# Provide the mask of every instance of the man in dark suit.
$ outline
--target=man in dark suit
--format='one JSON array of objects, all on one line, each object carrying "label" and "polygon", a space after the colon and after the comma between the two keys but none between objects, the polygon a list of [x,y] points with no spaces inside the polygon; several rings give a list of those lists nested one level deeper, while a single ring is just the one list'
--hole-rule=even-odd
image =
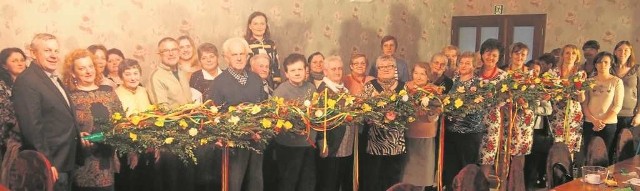
[{"label": "man in dark suit", "polygon": [[79,144],[79,134],[75,120],[74,107],[68,95],[55,71],[62,62],[59,53],[59,46],[56,37],[50,34],[40,33],[33,38],[30,51],[35,58],[33,62],[15,81],[13,91],[13,98],[15,110],[22,134],[24,148],[35,150],[44,154],[52,165],[51,169],[55,183],[54,187],[55,191],[71,190],[70,172],[74,169],[77,145]]}]

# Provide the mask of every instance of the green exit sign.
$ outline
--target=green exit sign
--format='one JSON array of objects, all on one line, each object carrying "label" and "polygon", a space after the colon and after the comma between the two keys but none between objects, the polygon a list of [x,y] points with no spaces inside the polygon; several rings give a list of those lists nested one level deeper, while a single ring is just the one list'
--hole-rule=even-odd
[{"label": "green exit sign", "polygon": [[504,11],[504,6],[502,5],[494,5],[494,15],[502,15]]}]

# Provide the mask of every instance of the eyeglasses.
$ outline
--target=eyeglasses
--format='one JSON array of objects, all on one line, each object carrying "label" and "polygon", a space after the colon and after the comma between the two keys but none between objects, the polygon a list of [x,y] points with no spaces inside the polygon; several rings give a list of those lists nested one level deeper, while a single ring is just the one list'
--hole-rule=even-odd
[{"label": "eyeglasses", "polygon": [[396,67],[393,65],[389,65],[385,66],[377,66],[377,69],[380,70],[386,70],[393,69]]},{"label": "eyeglasses", "polygon": [[179,52],[179,49],[178,48],[174,48],[172,49],[163,49],[159,51],[161,55],[162,54],[170,52],[177,53]]},{"label": "eyeglasses", "polygon": [[366,66],[366,63],[364,62],[353,62],[352,65],[357,66]]}]

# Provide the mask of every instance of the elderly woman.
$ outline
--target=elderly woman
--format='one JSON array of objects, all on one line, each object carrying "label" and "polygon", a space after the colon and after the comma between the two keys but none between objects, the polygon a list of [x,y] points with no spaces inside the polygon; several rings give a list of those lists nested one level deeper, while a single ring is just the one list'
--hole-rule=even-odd
[{"label": "elderly woman", "polygon": [[583,104],[583,110],[585,117],[585,121],[582,134],[586,146],[588,146],[592,136],[600,136],[604,141],[609,153],[610,162],[615,148],[614,139],[618,121],[617,116],[621,109],[624,99],[624,86],[622,80],[612,74],[612,65],[615,65],[613,53],[605,52],[600,52],[594,57],[596,75],[592,78],[595,80],[595,86],[590,90],[586,92],[586,98]]},{"label": "elderly woman", "polygon": [[[425,187],[430,187],[430,189],[435,189],[436,183],[436,178],[435,174],[436,170],[436,143],[435,139],[437,130],[438,123],[437,119],[442,111],[434,108],[439,108],[440,102],[435,100],[428,104],[433,107],[429,110],[419,110],[416,112],[417,120],[409,124],[409,128],[406,135],[407,153],[408,153],[406,165],[404,167],[403,182],[424,188]],[[405,88],[411,92],[417,91],[419,89],[430,91],[437,94],[439,89],[430,82],[429,78],[432,73],[428,63],[417,63],[413,65],[412,74],[412,81],[408,82]]]},{"label": "elderly woman", "polygon": [[216,46],[210,43],[203,43],[198,47],[197,54],[201,64],[201,70],[195,72],[191,75],[189,83],[190,87],[198,91],[202,95],[201,99],[205,97],[209,97],[209,95],[204,95],[204,93],[207,93],[213,82],[213,81],[222,71],[219,67],[218,61],[219,55],[218,50]]},{"label": "elderly woman", "polygon": [[349,91],[353,95],[360,95],[364,90],[364,84],[376,78],[366,75],[366,69],[368,65],[368,60],[364,54],[353,54],[351,58],[350,68],[351,70],[351,74],[344,76],[342,80],[345,86]]},{"label": "elderly woman", "polygon": [[[65,59],[63,78],[63,82],[67,88],[71,91],[70,100],[75,106],[76,119],[80,133],[83,136],[102,130],[97,126],[101,124],[95,122],[100,120],[108,122],[113,114],[118,113],[122,113],[122,106],[117,96],[110,86],[99,85],[103,77],[97,74],[97,68],[94,55],[88,51],[83,49],[73,50]],[[114,190],[114,172],[118,171],[119,163],[115,155],[113,148],[107,145],[97,144],[93,144],[83,141],[84,164],[78,168],[74,174],[73,179],[75,183],[76,190]]]},{"label": "elderly woman", "polygon": [[27,67],[25,62],[26,56],[22,50],[18,48],[7,48],[0,51],[0,80],[4,82],[6,86],[8,86],[10,90],[13,85],[13,83],[19,74],[23,72]]},{"label": "elderly woman", "polygon": [[[577,92],[567,100],[557,101],[552,101],[552,115],[548,118],[550,119],[551,131],[556,142],[564,142],[568,147],[571,153],[579,152],[581,148],[583,124],[583,115],[581,103],[585,100],[585,96],[584,92]],[[567,79],[578,71],[580,67],[580,50],[574,45],[570,44],[563,47],[561,57],[558,62],[557,67],[549,70],[547,75],[556,76],[561,79]]]},{"label": "elderly woman", "polygon": [[[404,127],[386,128],[371,125],[368,134],[368,141],[366,147],[366,152],[369,156],[369,161],[366,167],[370,172],[362,175],[370,181],[362,185],[363,190],[383,190],[388,188],[396,183],[400,182],[402,170],[406,156],[405,137],[405,132]],[[379,56],[376,62],[377,75],[377,79],[367,82],[363,92],[362,97],[370,97],[384,94],[397,93],[404,89],[405,83],[395,78],[396,64],[395,59],[389,55]]]}]

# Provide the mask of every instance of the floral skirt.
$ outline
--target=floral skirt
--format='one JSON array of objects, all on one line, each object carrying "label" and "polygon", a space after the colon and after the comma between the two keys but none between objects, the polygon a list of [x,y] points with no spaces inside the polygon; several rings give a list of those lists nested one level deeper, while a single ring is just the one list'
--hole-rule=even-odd
[{"label": "floral skirt", "polygon": [[[508,113],[505,113],[498,108],[493,108],[484,119],[483,122],[487,128],[487,133],[483,138],[480,153],[480,162],[484,165],[493,165],[498,154],[498,150],[503,151],[509,134],[509,117]],[[531,151],[533,140],[533,134],[534,116],[535,116],[531,110],[519,110],[514,114],[516,115],[513,128],[511,134],[510,147],[509,154],[515,156],[526,155],[530,153]],[[502,140],[500,137],[500,133],[502,133]]]},{"label": "floral skirt", "polygon": [[[567,145],[570,152],[572,153],[579,152],[582,142],[582,134],[583,116],[582,109],[580,103],[574,101],[570,101],[567,114],[567,101],[561,101],[553,104],[553,113],[550,117],[549,115],[551,130],[555,142],[563,142]],[[567,123],[567,125],[565,129],[565,119]]]}]

